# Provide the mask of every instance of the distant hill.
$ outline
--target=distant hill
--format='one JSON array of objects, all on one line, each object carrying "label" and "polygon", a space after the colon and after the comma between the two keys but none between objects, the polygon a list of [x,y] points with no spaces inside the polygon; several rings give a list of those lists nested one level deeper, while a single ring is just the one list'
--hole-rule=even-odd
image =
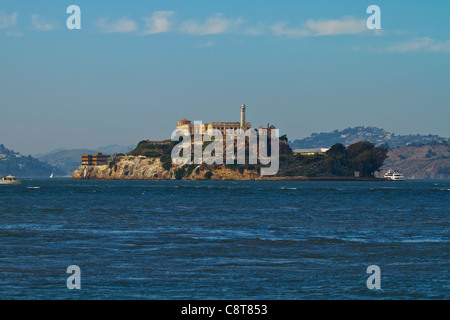
[{"label": "distant hill", "polygon": [[400,171],[406,178],[413,179],[450,179],[450,146],[445,144],[439,144],[419,145],[418,144],[391,149],[388,153],[388,157],[385,161],[381,171],[381,173],[391,169]]},{"label": "distant hill", "polygon": [[48,163],[54,166],[58,167],[63,171],[65,176],[70,176],[74,170],[80,166],[81,162],[81,156],[84,154],[95,154],[99,152],[104,154],[113,155],[119,153],[124,153],[128,152],[134,148],[130,147],[126,147],[117,145],[111,145],[109,146],[96,148],[95,150],[91,149],[73,149],[69,150],[63,149],[58,149],[48,153],[44,154],[40,154],[38,158],[40,161]]},{"label": "distant hill", "polygon": [[341,143],[346,146],[361,141],[369,141],[378,145],[383,145],[389,148],[394,148],[416,144],[427,144],[434,143],[441,144],[450,142],[448,138],[440,137],[436,135],[396,135],[379,128],[358,126],[326,133],[314,133],[309,137],[303,139],[299,139],[288,142],[292,149],[327,148],[337,143]]},{"label": "distant hill", "polygon": [[121,153],[127,153],[135,149],[136,145],[128,146],[123,146],[115,144],[113,145],[105,146],[96,148],[97,151],[102,153],[111,155]]},{"label": "distant hill", "polygon": [[66,149],[62,148],[57,148],[59,149],[52,150],[48,152],[44,153],[38,153],[31,155],[34,157],[39,159],[40,158],[46,155],[56,153],[62,151],[66,151]]},{"label": "distant hill", "polygon": [[74,149],[72,150],[66,150],[44,155],[38,158],[39,160],[60,168],[64,173],[64,175],[71,175],[74,170],[81,164],[81,156],[84,154],[94,154],[98,151],[87,149]]},{"label": "distant hill", "polygon": [[64,175],[63,170],[53,165],[46,163],[44,163],[35,158],[30,155],[26,156],[8,149],[2,144],[0,144],[0,176],[5,176],[10,174],[14,175],[19,178],[38,177],[49,177],[52,173],[56,176],[60,176]]}]

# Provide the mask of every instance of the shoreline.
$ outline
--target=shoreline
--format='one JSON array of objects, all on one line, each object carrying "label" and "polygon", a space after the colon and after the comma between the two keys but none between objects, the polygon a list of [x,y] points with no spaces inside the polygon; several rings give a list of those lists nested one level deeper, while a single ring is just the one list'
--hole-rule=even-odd
[{"label": "shoreline", "polygon": [[383,177],[365,177],[343,176],[317,176],[313,177],[301,176],[289,176],[282,174],[270,176],[263,176],[258,173],[256,169],[251,169],[237,170],[225,166],[200,169],[200,167],[194,168],[190,165],[190,170],[186,171],[185,166],[177,166],[165,169],[159,160],[136,157],[130,157],[121,159],[113,165],[105,165],[95,166],[83,165],[77,168],[72,174],[72,179],[77,180],[144,180],[153,181],[164,180],[168,181],[172,180],[189,181],[386,181],[387,179]]},{"label": "shoreline", "polygon": [[73,180],[89,180],[122,181],[329,181],[390,181],[384,178],[371,178],[349,177],[308,177],[304,176],[284,177],[263,177],[265,176],[253,179],[196,179],[132,179],[134,178],[126,179],[113,179],[91,178],[70,178]]},{"label": "shoreline", "polygon": [[297,176],[293,177],[284,177],[262,178],[257,180],[266,181],[388,181],[387,179],[383,178],[378,178],[374,177],[372,178],[350,177],[310,177],[300,176]]}]

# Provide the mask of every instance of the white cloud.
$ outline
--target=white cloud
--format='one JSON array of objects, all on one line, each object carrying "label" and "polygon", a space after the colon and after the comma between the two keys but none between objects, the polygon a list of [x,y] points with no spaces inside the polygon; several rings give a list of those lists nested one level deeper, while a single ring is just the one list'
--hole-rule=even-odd
[{"label": "white cloud", "polygon": [[34,29],[40,31],[50,31],[56,29],[56,25],[46,21],[36,14],[32,14],[31,17],[32,24]]},{"label": "white cloud", "polygon": [[21,31],[17,30],[9,30],[5,32],[5,35],[9,37],[20,37],[24,35]]},{"label": "white cloud", "polygon": [[251,36],[257,36],[266,34],[267,30],[265,25],[261,23],[258,24],[254,26],[251,26],[247,27],[243,30],[244,34]]},{"label": "white cloud", "polygon": [[148,17],[144,18],[146,26],[146,31],[145,29],[144,34],[148,35],[149,34],[154,34],[166,32],[170,31],[171,26],[172,24],[170,20],[174,13],[173,11],[157,11],[153,13],[151,17]]},{"label": "white cloud", "polygon": [[239,28],[245,21],[241,18],[226,18],[221,14],[217,14],[213,16],[208,18],[203,22],[199,22],[195,20],[190,20],[183,22],[179,30],[184,33],[202,35],[207,35],[237,32]]},{"label": "white cloud", "polygon": [[315,20],[311,19],[306,21],[301,27],[293,28],[289,28],[286,23],[280,22],[272,26],[272,32],[276,35],[291,37],[321,36],[330,35],[339,35],[358,34],[367,30],[365,19],[359,19],[351,17],[345,17],[340,19],[325,19]]},{"label": "white cloud", "polygon": [[315,32],[315,35],[335,35],[356,34],[367,31],[366,21],[363,19],[359,19],[349,17],[339,20],[318,20],[320,21],[308,20],[306,23],[306,27]]},{"label": "white cloud", "polygon": [[16,24],[17,20],[18,14],[17,12],[12,13],[11,15],[7,15],[6,13],[2,12],[0,12],[0,29],[4,29],[12,27]]},{"label": "white cloud", "polygon": [[418,38],[406,41],[390,46],[386,51],[393,52],[397,52],[401,53],[410,52],[417,52],[415,51],[424,52],[450,52],[450,40],[444,40],[440,41],[429,37],[425,37],[423,38]]},{"label": "white cloud", "polygon": [[308,36],[310,35],[308,31],[303,28],[289,28],[287,27],[287,23],[281,22],[275,24],[271,27],[272,31],[275,35],[291,37],[303,37]]},{"label": "white cloud", "polygon": [[216,46],[216,43],[212,40],[210,40],[206,42],[199,45],[198,47],[204,48],[205,47],[211,47]]},{"label": "white cloud", "polygon": [[135,31],[139,28],[136,22],[127,18],[124,17],[116,21],[110,22],[106,19],[101,19],[97,21],[97,24],[101,31],[101,32],[106,33],[126,33]]}]

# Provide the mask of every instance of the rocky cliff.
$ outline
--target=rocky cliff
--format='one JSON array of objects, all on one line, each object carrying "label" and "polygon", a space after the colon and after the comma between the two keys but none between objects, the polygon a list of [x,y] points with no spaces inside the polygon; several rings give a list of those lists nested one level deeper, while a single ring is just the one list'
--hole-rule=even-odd
[{"label": "rocky cliff", "polygon": [[91,179],[114,180],[165,180],[174,179],[197,180],[257,180],[259,175],[256,169],[245,169],[241,172],[222,165],[211,167],[200,165],[184,165],[177,166],[173,165],[169,170],[163,169],[163,164],[159,158],[151,158],[143,156],[122,156],[112,162],[108,165],[94,166],[88,166],[82,165],[75,170],[72,175],[72,179]]}]

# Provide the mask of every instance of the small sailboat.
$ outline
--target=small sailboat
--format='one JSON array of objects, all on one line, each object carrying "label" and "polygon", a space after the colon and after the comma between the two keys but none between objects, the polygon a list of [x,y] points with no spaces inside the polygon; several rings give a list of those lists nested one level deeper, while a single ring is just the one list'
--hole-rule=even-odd
[{"label": "small sailboat", "polygon": [[49,178],[53,178],[54,174],[52,172]]}]

